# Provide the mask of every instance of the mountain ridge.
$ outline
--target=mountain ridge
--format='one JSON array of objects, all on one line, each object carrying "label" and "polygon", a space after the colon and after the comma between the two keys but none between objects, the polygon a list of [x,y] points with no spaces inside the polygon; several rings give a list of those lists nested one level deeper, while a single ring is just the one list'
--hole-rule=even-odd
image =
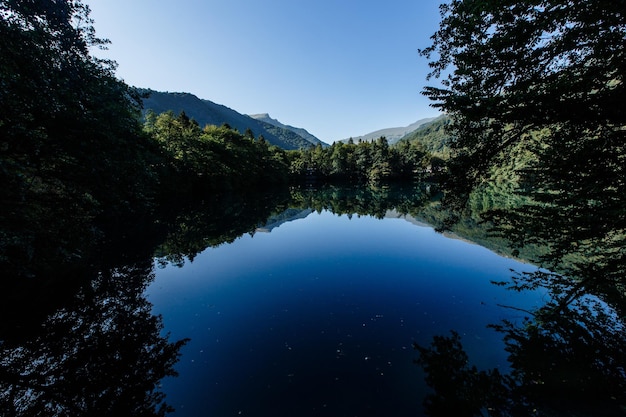
[{"label": "mountain ridge", "polygon": [[183,92],[161,92],[149,89],[138,89],[143,98],[143,114],[151,110],[158,114],[168,111],[176,113],[184,111],[186,115],[197,121],[200,126],[211,125],[219,125],[227,124],[242,133],[250,129],[255,137],[263,136],[269,143],[287,150],[307,148],[311,146],[311,142],[289,129],[280,127],[242,114],[226,106],[205,99],[201,99],[191,93]]},{"label": "mountain ridge", "polygon": [[386,128],[378,130],[362,135],[340,140],[340,142],[347,143],[351,138],[354,142],[363,141],[374,141],[383,135],[386,138],[389,144],[395,144],[401,139],[422,126],[437,119],[439,116],[434,117],[424,118],[404,127],[398,127]]},{"label": "mountain ridge", "polygon": [[320,144],[324,147],[328,147],[329,145],[310,133],[306,129],[295,127],[290,125],[286,125],[276,119],[274,119],[267,113],[261,113],[257,114],[248,114],[248,116],[254,119],[262,121],[273,125],[279,127],[290,130],[297,134],[315,146]]}]

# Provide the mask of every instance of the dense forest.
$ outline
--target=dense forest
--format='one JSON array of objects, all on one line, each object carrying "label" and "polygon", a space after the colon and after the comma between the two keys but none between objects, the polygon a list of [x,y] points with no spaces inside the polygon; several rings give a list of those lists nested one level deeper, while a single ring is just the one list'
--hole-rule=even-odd
[{"label": "dense forest", "polygon": [[161,180],[161,190],[187,194],[194,191],[245,189],[255,186],[282,183],[299,184],[308,182],[325,183],[331,182],[354,183],[375,183],[404,180],[412,181],[429,178],[443,169],[443,160],[426,151],[420,140],[406,140],[390,146],[384,136],[373,142],[345,143],[337,142],[329,147],[311,146],[298,150],[285,150],[269,143],[261,135],[256,139],[249,128],[242,134],[227,125],[219,126],[207,125],[201,128],[195,120],[191,119],[183,112],[177,115],[170,111],[157,115],[149,111],[145,116],[144,133],[158,145],[165,157],[160,168],[161,175],[169,181]]},{"label": "dense forest", "polygon": [[107,41],[97,38],[85,3],[64,1],[34,2],[2,1],[0,12],[0,94],[0,181],[3,191],[0,197],[0,263],[5,277],[46,275],[45,265],[69,266],[77,260],[85,258],[96,242],[106,240],[111,232],[121,234],[139,219],[147,219],[162,205],[179,198],[194,198],[203,193],[251,189],[257,186],[287,182],[289,161],[284,151],[268,144],[262,137],[255,140],[249,132],[240,133],[225,126],[200,126],[184,114],[141,115],[139,92],[115,77],[115,63],[93,57],[91,50],[106,47]]},{"label": "dense forest", "polygon": [[[150,414],[160,399],[151,391],[162,376],[169,375],[182,342],[171,344],[159,336],[161,322],[151,318],[141,291],[149,277],[151,255],[176,263],[214,242],[198,235],[191,245],[182,236],[214,230],[220,243],[248,230],[282,203],[267,204],[256,192],[265,187],[284,189],[293,184],[355,183],[377,185],[392,182],[434,180],[442,192],[434,218],[440,229],[462,230],[488,224],[491,235],[509,243],[512,255],[526,253],[530,260],[553,271],[515,277],[509,285],[516,290],[552,288],[550,299],[523,326],[501,323],[514,373],[505,377],[496,370],[480,372],[468,365],[457,334],[435,338],[431,347],[416,346],[435,393],[424,404],[429,415],[480,415],[484,409],[498,410],[496,415],[527,415],[540,405],[547,415],[600,411],[619,416],[626,404],[624,375],[623,320],[625,316],[626,214],[626,113],[623,109],[626,66],[626,8],[623,1],[513,1],[453,0],[441,6],[441,26],[421,54],[430,59],[431,77],[442,79],[441,87],[427,87],[425,93],[446,116],[389,146],[384,136],[373,142],[344,143],[287,151],[270,144],[262,137],[226,126],[202,126],[184,113],[142,114],[140,92],[115,77],[115,63],[94,57],[92,50],[106,47],[108,41],[96,37],[88,6],[79,1],[31,1],[3,0],[0,4],[0,279],[3,290],[3,314],[15,313],[6,296],[23,303],[17,326],[2,325],[4,341],[16,337],[42,318],[29,316],[26,301],[63,304],[64,290],[58,282],[80,281],[86,272],[97,277],[91,285],[113,292],[122,287],[120,277],[138,281],[134,292],[118,296],[119,304],[95,297],[90,287],[80,289],[82,315],[110,314],[151,342],[154,350],[144,357],[146,366],[158,362],[162,370],[135,394],[145,396]],[[141,239],[147,240],[145,257],[128,270],[116,266],[107,275],[92,255],[104,249],[126,256],[115,244]],[[57,316],[29,346],[37,354],[39,342],[61,329],[80,327],[80,318]],[[201,213],[224,208],[230,227],[208,221]],[[358,211],[357,203],[331,200],[338,212]],[[303,206],[323,206],[303,192],[291,193]],[[407,206],[430,203],[431,194],[419,191]],[[121,325],[100,329],[123,339],[128,329]],[[557,377],[579,363],[581,371],[566,381]],[[18,386],[26,377],[20,373],[4,378]],[[255,220],[238,225],[237,209]],[[90,343],[84,337],[62,342],[80,346]],[[240,198],[244,193],[259,199],[252,205]],[[598,305],[584,304],[587,296],[597,297]],[[572,399],[573,390],[584,391],[588,396]],[[438,368],[455,380],[435,377]],[[18,355],[23,367],[35,362]],[[190,201],[200,210],[181,209]],[[108,376],[104,359],[98,372]],[[141,320],[123,304],[133,305]],[[388,208],[381,202],[373,212]],[[535,247],[550,249],[528,253]]]},{"label": "dense forest", "polygon": [[345,144],[337,141],[327,148],[318,147],[290,152],[290,165],[289,170],[291,177],[295,180],[313,177],[329,181],[359,182],[364,183],[371,182],[375,183],[393,180],[412,180],[423,179],[430,176],[433,172],[441,169],[440,161],[427,152],[419,142],[402,141],[390,147],[385,137],[380,137],[375,142],[361,141],[355,144],[351,141]]}]

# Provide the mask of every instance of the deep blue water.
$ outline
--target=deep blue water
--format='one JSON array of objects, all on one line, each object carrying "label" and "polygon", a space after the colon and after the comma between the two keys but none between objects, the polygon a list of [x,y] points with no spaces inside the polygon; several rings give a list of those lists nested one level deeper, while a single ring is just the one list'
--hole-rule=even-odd
[{"label": "deep blue water", "polygon": [[156,279],[146,292],[156,314],[160,314],[172,339],[190,338],[176,367],[180,376],[162,381],[167,403],[177,409],[173,416],[421,416],[423,399],[427,390],[421,369],[412,362],[417,356],[412,342],[428,345],[434,335],[458,331],[471,361],[480,368],[507,367],[501,335],[486,327],[505,318],[521,319],[523,313],[500,305],[528,308],[541,303],[541,293],[513,293],[490,283],[494,280],[507,280],[511,275],[510,269],[527,272],[535,268],[495,254],[475,244],[438,234],[430,227],[400,218],[377,219],[369,216],[339,216],[325,211],[287,222],[275,228],[240,237],[232,243],[208,249],[180,268],[172,265],[156,270]]}]

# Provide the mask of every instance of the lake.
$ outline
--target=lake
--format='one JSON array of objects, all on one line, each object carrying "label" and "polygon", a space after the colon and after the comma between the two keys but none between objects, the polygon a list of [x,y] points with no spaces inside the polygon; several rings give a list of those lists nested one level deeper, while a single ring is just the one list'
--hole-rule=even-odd
[{"label": "lake", "polygon": [[[288,188],[267,192],[215,195],[171,205],[85,252],[77,245],[74,263],[49,263],[45,255],[39,262],[41,276],[4,282],[0,336],[0,415],[31,416],[133,415],[161,417],[171,411],[173,416],[414,416],[446,417],[451,415],[626,416],[626,300],[623,235],[615,233],[603,239],[572,241],[581,223],[562,216],[558,207],[532,205],[516,212],[508,196],[490,192],[472,199],[471,209],[458,213],[442,207],[440,193],[426,183],[399,187],[358,187]],[[507,206],[511,209],[496,212],[498,224],[488,219],[487,209]]]},{"label": "lake", "polygon": [[508,280],[514,271],[537,271],[534,266],[505,257],[456,236],[438,233],[421,219],[401,214],[390,206],[374,215],[350,213],[350,207],[339,210],[303,207],[301,202],[299,207],[285,207],[250,233],[245,233],[229,243],[215,245],[175,264],[159,259],[154,261],[155,277],[145,292],[154,313],[162,316],[165,331],[173,340],[189,338],[175,367],[180,376],[166,378],[161,382],[167,403],[175,408],[174,416],[423,416],[422,402],[428,391],[423,370],[413,363],[417,356],[412,344],[428,345],[435,335],[449,335],[452,329],[459,333],[469,359],[480,368],[497,368],[506,373],[508,366],[502,335],[487,326],[504,320],[520,323],[525,315],[522,310],[533,310],[543,303],[544,292],[512,292],[491,282]]}]

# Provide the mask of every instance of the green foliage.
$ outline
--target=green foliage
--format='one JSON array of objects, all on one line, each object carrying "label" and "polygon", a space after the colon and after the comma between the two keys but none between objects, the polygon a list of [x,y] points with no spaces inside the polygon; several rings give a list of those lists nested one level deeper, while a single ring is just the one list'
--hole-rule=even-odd
[{"label": "green foliage", "polygon": [[[421,52],[427,56],[435,53],[438,58],[430,63],[433,76],[445,76],[442,88],[426,88],[426,94],[453,119],[448,128],[453,138],[447,183],[450,189],[447,202],[460,206],[472,201],[472,195],[486,179],[517,193],[525,206],[494,215],[502,232],[521,247],[529,241],[549,243],[551,249],[549,265],[558,268],[567,256],[592,257],[599,253],[611,254],[605,274],[596,272],[596,279],[605,279],[613,274],[610,266],[625,262],[623,250],[626,242],[626,114],[619,110],[624,94],[626,19],[621,2],[603,1],[547,1],[538,5],[532,1],[505,2],[468,0],[451,2],[441,6],[442,19],[440,28],[433,37],[433,45]],[[515,233],[532,229],[532,233]],[[572,271],[574,277],[582,271]],[[555,222],[557,216],[565,220]]]},{"label": "green foliage", "polygon": [[418,143],[428,152],[436,156],[446,159],[450,158],[450,144],[452,140],[451,136],[446,130],[451,121],[450,117],[443,115],[432,121],[421,126],[416,130],[400,139],[401,142],[414,142]]},{"label": "green foliage", "polygon": [[145,132],[152,137],[164,154],[166,163],[162,168],[162,191],[168,193],[184,193],[234,189],[249,189],[255,186],[286,182],[287,164],[285,152],[261,139],[255,141],[250,132],[244,135],[226,126],[217,127],[208,125],[202,129],[193,119],[189,119],[183,111],[176,117],[172,111],[157,115],[150,112],[146,114]]},{"label": "green foliage", "polygon": [[[609,153],[623,154],[626,118],[620,108],[624,90],[626,23],[621,2],[606,1],[547,1],[540,4],[533,1],[502,2],[498,1],[456,0],[441,6],[442,21],[439,29],[433,36],[433,45],[421,51],[427,58],[435,54],[438,58],[430,63],[433,76],[444,76],[443,88],[427,87],[424,93],[436,102],[434,106],[444,110],[453,119],[448,129],[455,139],[450,179],[461,193],[467,194],[468,188],[481,181],[492,165],[500,164],[516,144],[527,142],[534,132],[546,131],[552,140],[549,147],[557,146],[562,161],[587,160],[587,164],[579,164],[579,168],[587,172],[593,172],[596,161],[592,161],[573,144],[588,141],[607,144]],[[548,149],[536,148],[536,152],[543,153]],[[611,188],[617,184],[607,184],[602,188]],[[566,171],[556,174],[566,176]]]},{"label": "green foliage", "polygon": [[3,192],[0,196],[0,262],[9,266],[9,273],[31,273],[35,259],[48,258],[63,261],[82,256],[81,252],[69,252],[70,241],[83,241],[86,248],[90,241],[98,237],[96,224],[118,222],[122,214],[141,213],[150,203],[156,174],[152,169],[156,152],[151,141],[141,133],[141,125],[138,120],[138,99],[128,87],[113,76],[114,64],[89,56],[89,48],[106,45],[106,41],[96,38],[89,16],[89,8],[79,1],[33,2],[3,1],[0,5],[0,180]]},{"label": "green foliage", "polygon": [[426,175],[429,164],[429,156],[419,143],[402,142],[391,147],[383,136],[373,142],[360,141],[356,144],[352,142],[336,142],[328,148],[323,148],[319,145],[314,148],[289,152],[290,167],[289,172],[295,178],[304,179],[308,177],[313,177],[332,181],[365,182],[378,183],[393,180],[413,180],[422,178]]}]

